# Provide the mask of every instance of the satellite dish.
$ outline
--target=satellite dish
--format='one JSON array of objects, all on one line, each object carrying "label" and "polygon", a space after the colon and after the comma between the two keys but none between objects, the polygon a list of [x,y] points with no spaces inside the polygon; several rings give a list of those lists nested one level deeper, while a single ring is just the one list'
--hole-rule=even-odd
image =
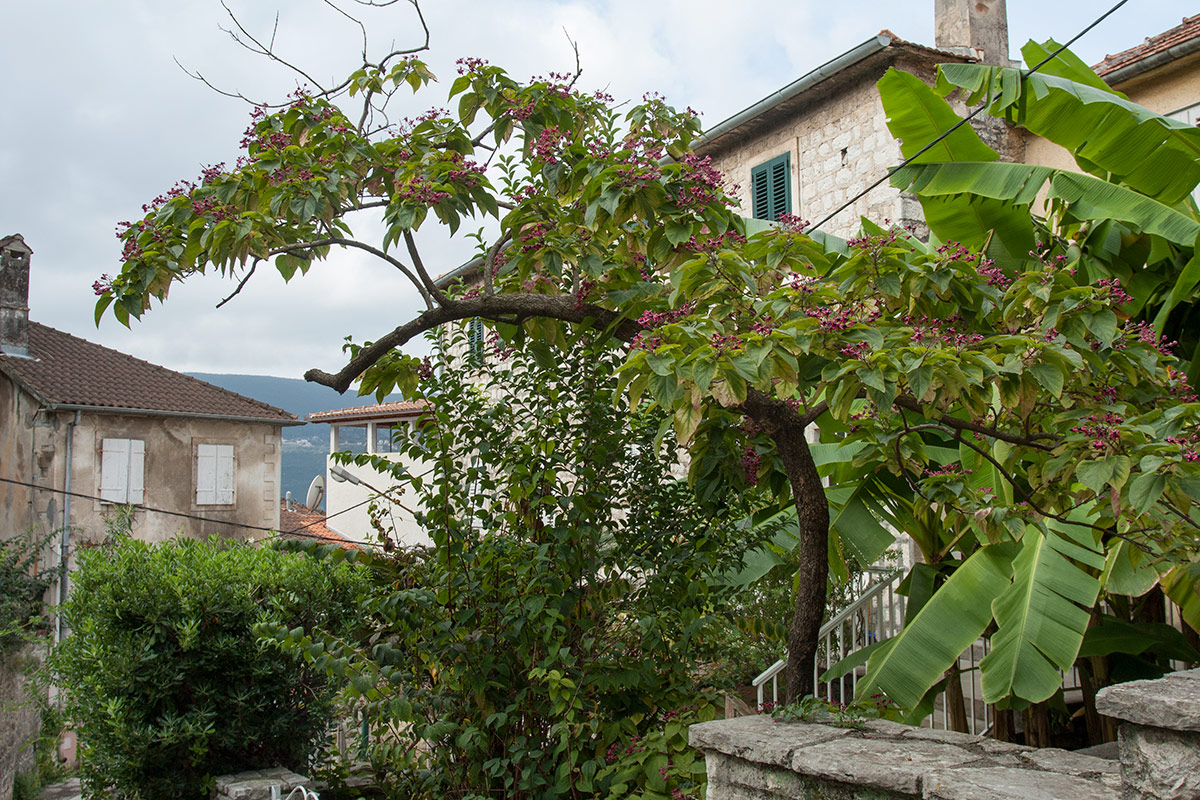
[{"label": "satellite dish", "polygon": [[325,489],[325,483],[323,475],[317,475],[311,482],[306,495],[305,505],[310,509],[316,509],[324,497]]}]

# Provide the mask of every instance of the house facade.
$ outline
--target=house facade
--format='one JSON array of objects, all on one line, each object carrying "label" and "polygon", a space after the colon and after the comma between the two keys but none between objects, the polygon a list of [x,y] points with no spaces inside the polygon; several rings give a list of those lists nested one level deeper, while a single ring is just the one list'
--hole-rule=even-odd
[{"label": "house facade", "polygon": [[61,533],[60,557],[79,545],[102,540],[108,516],[121,505],[133,506],[132,535],[151,542],[183,537],[259,538],[265,529],[278,528],[282,426],[302,424],[290,413],[28,320],[29,249],[20,235],[0,239],[0,524],[0,536],[7,537],[30,530],[40,534]]},{"label": "house facade", "polygon": [[401,493],[392,476],[367,465],[339,464],[331,455],[340,452],[375,456],[398,464],[417,476],[426,472],[426,465],[396,451],[393,446],[396,430],[418,431],[426,411],[424,401],[402,401],[320,412],[309,415],[308,421],[330,424],[330,440],[325,479],[326,495],[326,516],[324,524],[332,533],[355,542],[377,542],[386,537],[399,547],[432,546],[432,540],[414,518],[416,498]]}]

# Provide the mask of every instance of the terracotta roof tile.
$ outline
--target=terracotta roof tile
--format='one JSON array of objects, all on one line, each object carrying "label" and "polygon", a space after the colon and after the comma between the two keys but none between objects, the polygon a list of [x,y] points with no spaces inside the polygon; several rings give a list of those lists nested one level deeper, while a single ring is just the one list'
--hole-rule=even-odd
[{"label": "terracotta roof tile", "polygon": [[401,401],[355,407],[318,412],[311,414],[307,418],[309,422],[338,422],[366,420],[400,416],[410,416],[415,415],[425,410],[428,404],[423,400],[415,401]]},{"label": "terracotta roof tile", "polygon": [[1173,47],[1186,41],[1200,37],[1200,14],[1183,18],[1182,24],[1157,35],[1148,38],[1142,43],[1119,53],[1112,55],[1107,55],[1103,61],[1093,67],[1094,71],[1102,77],[1121,68],[1135,63],[1155,54],[1166,51]]},{"label": "terracotta roof tile", "polygon": [[281,501],[280,522],[279,527],[282,538],[307,539],[314,537],[329,543],[338,544],[345,549],[358,549],[358,546],[327,527],[325,513],[319,510],[314,510],[295,502],[289,504],[286,499]]},{"label": "terracotta roof tile", "polygon": [[31,321],[28,326],[30,359],[0,354],[0,373],[7,374],[44,402],[56,406],[89,406],[203,416],[258,420],[285,425],[303,424],[288,412],[185,375]]}]

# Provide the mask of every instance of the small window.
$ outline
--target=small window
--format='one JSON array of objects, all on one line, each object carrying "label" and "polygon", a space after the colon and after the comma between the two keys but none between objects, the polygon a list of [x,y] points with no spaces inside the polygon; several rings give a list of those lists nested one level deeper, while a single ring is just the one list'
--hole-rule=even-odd
[{"label": "small window", "polygon": [[145,444],[143,440],[127,439],[112,439],[104,438],[102,442],[100,496],[103,502],[140,504],[144,502],[144,466]]},{"label": "small window", "polygon": [[482,319],[478,318],[472,318],[469,323],[468,336],[468,364],[477,367],[482,366],[484,361],[485,331]]},{"label": "small window", "polygon": [[232,505],[234,501],[234,449],[233,445],[199,444],[197,448],[196,475],[196,504],[201,505]]},{"label": "small window", "polygon": [[753,218],[774,221],[782,214],[793,213],[790,198],[790,154],[786,152],[768,161],[752,168],[751,179]]}]

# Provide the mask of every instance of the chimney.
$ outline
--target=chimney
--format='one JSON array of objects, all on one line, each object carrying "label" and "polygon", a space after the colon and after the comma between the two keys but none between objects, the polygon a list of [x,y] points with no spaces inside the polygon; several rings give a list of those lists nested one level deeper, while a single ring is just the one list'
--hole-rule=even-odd
[{"label": "chimney", "polygon": [[970,56],[986,64],[1010,67],[1006,0],[935,0],[935,45],[938,49]]},{"label": "chimney", "polygon": [[28,357],[28,313],[29,265],[32,252],[20,234],[15,234],[0,239],[0,353],[13,356]]}]

